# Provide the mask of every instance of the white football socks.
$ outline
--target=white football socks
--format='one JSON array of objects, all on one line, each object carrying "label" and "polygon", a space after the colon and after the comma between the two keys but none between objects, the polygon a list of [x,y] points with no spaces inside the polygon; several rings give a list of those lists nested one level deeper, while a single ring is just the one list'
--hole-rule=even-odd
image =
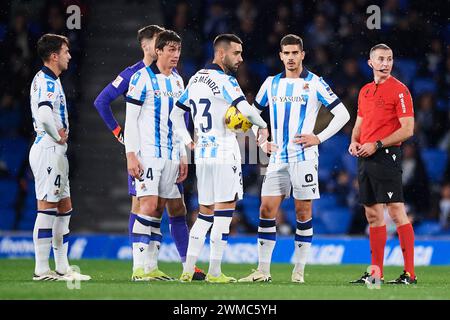
[{"label": "white football socks", "polygon": [[294,268],[293,272],[299,272],[303,274],[304,270],[309,254],[313,235],[312,218],[308,220],[303,222],[297,220],[297,225],[295,239],[295,245],[293,261],[294,263]]},{"label": "white football socks", "polygon": [[49,258],[51,249],[52,237],[52,231],[55,218],[57,211],[56,207],[51,209],[39,210],[38,209],[33,232],[33,238],[35,253],[35,274],[39,276],[50,270],[49,263]]},{"label": "white football socks", "polygon": [[56,270],[60,274],[66,274],[69,268],[68,255],[68,246],[69,226],[72,210],[65,213],[57,215],[54,220],[53,227],[53,236],[52,241]]},{"label": "white football socks", "polygon": [[144,267],[146,273],[151,271],[158,267],[158,258],[161,245],[162,237],[161,230],[160,232],[161,219],[150,217],[151,225],[151,234],[150,241]]},{"label": "white football socks", "polygon": [[145,264],[145,260],[148,255],[148,247],[150,242],[151,234],[151,228],[150,224],[151,222],[150,217],[143,215],[137,215],[133,225],[132,231],[133,263],[133,272],[140,268],[144,269]]},{"label": "white football socks", "polygon": [[210,261],[208,274],[217,277],[221,275],[221,264],[224,252],[226,248],[229,234],[230,226],[232,220],[232,216],[234,209],[226,209],[221,210],[215,210],[214,217],[214,221],[211,232],[210,239]]},{"label": "white football socks", "polygon": [[183,272],[194,273],[195,265],[203,247],[205,241],[206,235],[214,221],[214,217],[211,215],[207,215],[199,213],[197,218],[189,233],[189,241],[186,258],[186,261],[184,265]]},{"label": "white football socks", "polygon": [[268,219],[260,218],[258,230],[258,270],[266,274],[270,274],[270,268],[272,255],[276,242],[276,219]]}]

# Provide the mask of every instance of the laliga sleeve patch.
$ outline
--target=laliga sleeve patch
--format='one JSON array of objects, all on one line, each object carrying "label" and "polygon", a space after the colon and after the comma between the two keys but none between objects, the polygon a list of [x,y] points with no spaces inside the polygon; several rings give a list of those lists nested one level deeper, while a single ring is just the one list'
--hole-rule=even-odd
[{"label": "laliga sleeve patch", "polygon": [[54,92],[55,90],[55,83],[51,81],[47,81],[47,91],[50,92]]},{"label": "laliga sleeve patch", "polygon": [[112,85],[116,88],[118,88],[121,83],[122,83],[123,79],[120,75],[118,76],[117,76],[115,80],[112,83]]}]

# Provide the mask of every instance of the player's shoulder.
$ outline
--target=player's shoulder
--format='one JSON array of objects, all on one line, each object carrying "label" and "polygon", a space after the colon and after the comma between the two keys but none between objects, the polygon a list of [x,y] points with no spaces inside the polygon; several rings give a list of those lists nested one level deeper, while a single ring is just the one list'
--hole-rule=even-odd
[{"label": "player's shoulder", "polygon": [[406,91],[404,90],[408,91],[408,89],[406,85],[402,82],[393,76],[390,76],[388,80],[390,82],[390,86],[391,86],[397,90]]},{"label": "player's shoulder", "polygon": [[126,67],[119,75],[122,79],[127,80],[129,81],[134,74],[144,68],[145,68],[145,65],[142,60],[140,60],[134,64]]},{"label": "player's shoulder", "polygon": [[60,86],[59,78],[48,68],[44,66],[42,69],[37,72],[34,78],[33,82],[33,86],[39,88],[48,92],[56,92]]}]

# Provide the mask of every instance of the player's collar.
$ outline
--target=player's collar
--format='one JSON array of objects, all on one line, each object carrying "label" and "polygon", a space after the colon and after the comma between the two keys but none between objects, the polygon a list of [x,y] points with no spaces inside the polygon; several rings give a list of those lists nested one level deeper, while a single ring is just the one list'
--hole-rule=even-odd
[{"label": "player's collar", "polygon": [[59,79],[58,78],[51,69],[46,66],[44,66],[41,68],[42,72],[43,72],[50,77],[55,80]]},{"label": "player's collar", "polygon": [[205,65],[205,69],[210,69],[218,71],[225,73],[223,69],[217,64],[213,63],[209,63]]},{"label": "player's collar", "polygon": [[149,66],[152,71],[155,75],[161,73],[158,67],[157,66],[156,61],[153,61],[155,62],[151,62],[153,63]]},{"label": "player's collar", "polygon": [[303,79],[307,78],[308,74],[309,76],[309,72],[304,66],[303,69],[300,75],[300,78],[305,78]]},{"label": "player's collar", "polygon": [[[309,73],[309,72],[304,66],[303,69],[299,76],[299,78],[307,79],[306,78],[308,77]],[[281,78],[285,78],[286,77],[286,73],[284,70],[281,74]]]}]

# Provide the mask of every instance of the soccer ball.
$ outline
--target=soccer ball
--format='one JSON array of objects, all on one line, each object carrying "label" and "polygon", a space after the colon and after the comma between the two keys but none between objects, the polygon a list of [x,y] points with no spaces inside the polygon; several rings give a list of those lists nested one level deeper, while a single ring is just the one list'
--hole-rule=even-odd
[{"label": "soccer ball", "polygon": [[245,132],[252,127],[252,123],[234,106],[230,106],[226,112],[225,117],[225,123],[228,129],[229,129],[234,132]]}]

